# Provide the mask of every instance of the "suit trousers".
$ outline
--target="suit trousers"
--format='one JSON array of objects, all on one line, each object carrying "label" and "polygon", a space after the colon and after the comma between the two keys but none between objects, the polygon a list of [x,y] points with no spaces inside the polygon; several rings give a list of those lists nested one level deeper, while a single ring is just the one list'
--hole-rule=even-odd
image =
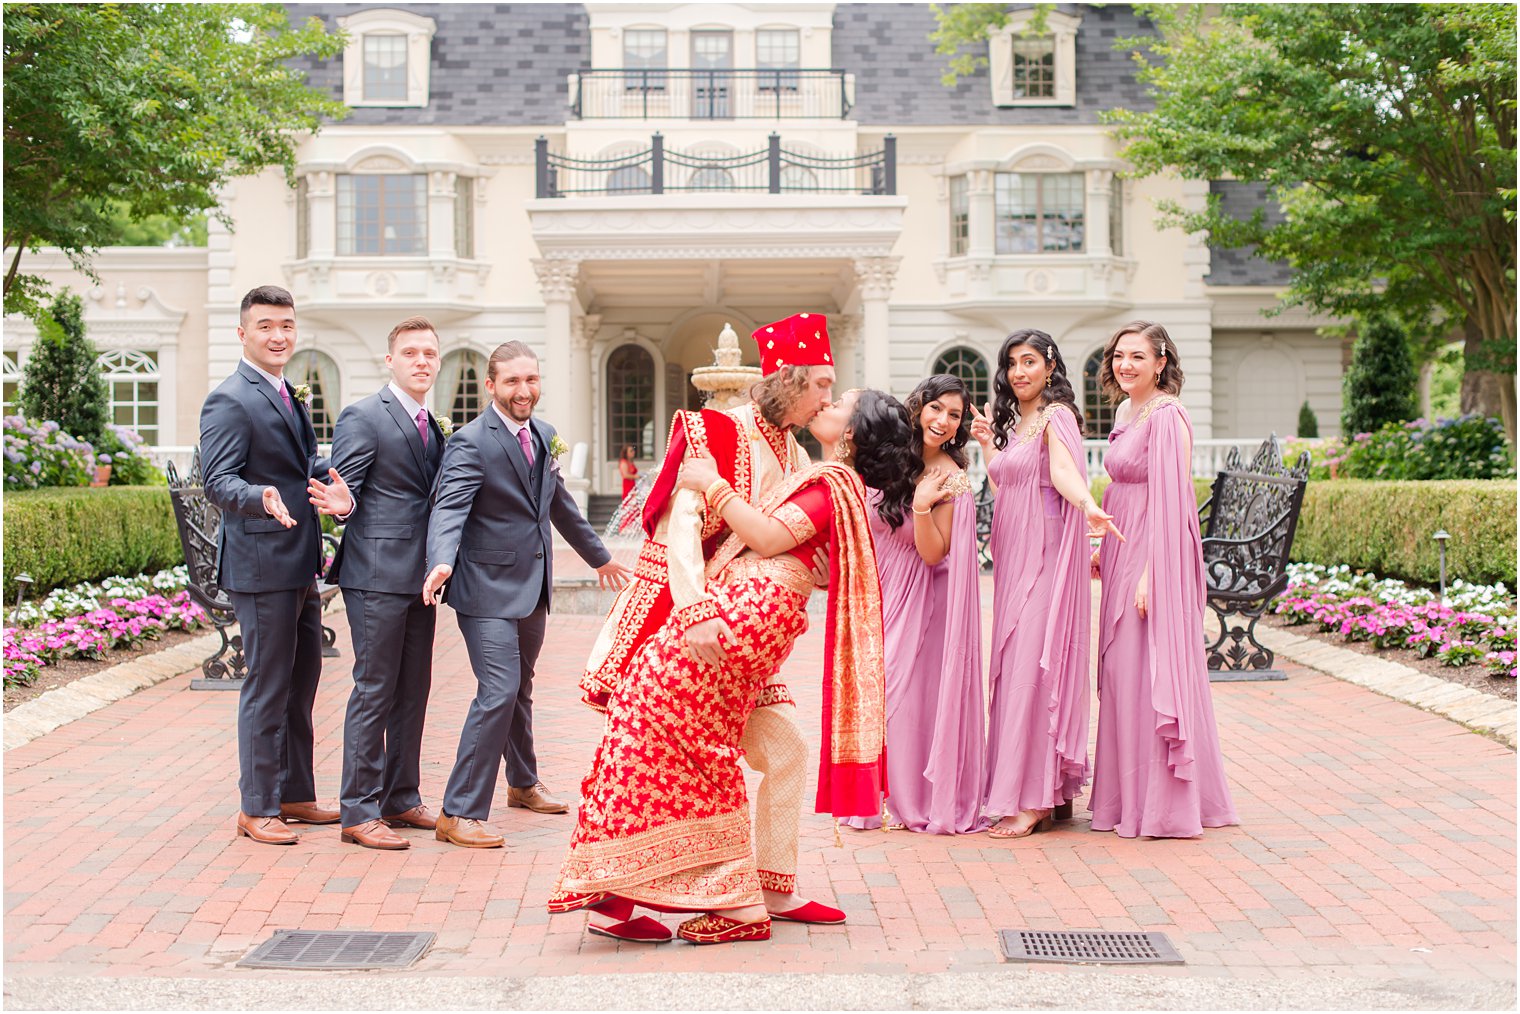
[{"label": "suit trousers", "polygon": [[419,790],[420,749],[430,685],[437,607],[423,604],[418,593],[402,594],[344,588],[342,592],[350,624],[354,650],[353,687],[348,703],[344,728],[343,770],[340,797],[342,827],[349,827],[409,810],[422,802]]},{"label": "suit trousers", "polygon": [[548,611],[546,599],[541,599],[536,611],[520,620],[459,614],[457,618],[477,681],[477,693],[470,706],[461,735],[455,764],[444,793],[443,810],[450,816],[483,820],[489,817],[501,760],[504,756],[509,787],[530,788],[538,781],[532,723],[532,684],[535,664],[543,643]]},{"label": "suit trousers", "polygon": [[247,670],[238,705],[239,786],[242,812],[253,817],[278,815],[281,803],[315,801],[312,711],[321,671],[322,632],[319,597],[315,582],[301,588],[255,593],[227,592],[239,624]]}]

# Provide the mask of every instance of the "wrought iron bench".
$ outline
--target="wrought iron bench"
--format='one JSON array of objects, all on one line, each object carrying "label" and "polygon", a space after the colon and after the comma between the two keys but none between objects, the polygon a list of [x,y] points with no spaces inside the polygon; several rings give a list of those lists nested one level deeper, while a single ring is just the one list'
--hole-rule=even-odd
[{"label": "wrought iron bench", "polygon": [[[181,479],[173,462],[166,465],[166,477],[189,577],[188,590],[192,600],[204,610],[221,637],[219,648],[202,662],[203,676],[192,681],[192,689],[240,689],[247,672],[241,634],[228,636],[228,628],[237,623],[231,602],[217,581],[217,553],[222,512],[204,496],[200,456],[198,446],[193,455],[189,473]],[[336,632],[324,624],[322,629],[323,657],[337,657]],[[337,536],[324,532],[324,577],[339,543]],[[323,610],[339,590],[319,577],[318,588]]]},{"label": "wrought iron bench", "polygon": [[1275,433],[1263,442],[1248,465],[1243,465],[1238,448],[1230,450],[1224,469],[1217,474],[1211,496],[1199,509],[1208,604],[1219,623],[1219,635],[1205,648],[1211,681],[1266,680],[1286,679],[1286,674],[1274,668],[1274,653],[1255,639],[1255,626],[1270,601],[1286,587],[1289,557],[1308,479],[1310,456],[1305,451],[1292,466],[1285,465]]}]

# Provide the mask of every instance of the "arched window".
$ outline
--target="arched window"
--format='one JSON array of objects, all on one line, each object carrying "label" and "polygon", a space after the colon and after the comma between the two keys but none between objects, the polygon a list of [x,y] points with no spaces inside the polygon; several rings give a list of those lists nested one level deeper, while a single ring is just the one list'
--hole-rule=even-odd
[{"label": "arched window", "polygon": [[341,402],[339,371],[335,361],[324,353],[310,350],[295,353],[290,360],[284,375],[293,386],[310,385],[310,394],[306,407],[318,441],[325,442],[332,440],[334,427]]},{"label": "arched window", "polygon": [[784,165],[780,172],[780,185],[782,192],[812,192],[819,190],[819,184],[817,176],[812,169],[804,166],[794,165]]},{"label": "arched window", "polygon": [[633,445],[640,460],[653,458],[655,451],[655,371],[653,359],[647,351],[634,343],[617,348],[608,359],[606,368],[608,437],[605,447],[606,461],[616,460],[624,446]]},{"label": "arched window", "polygon": [[931,373],[947,373],[959,377],[969,388],[973,405],[979,409],[991,399],[990,371],[986,360],[974,350],[964,347],[954,347],[941,354],[934,362]]},{"label": "arched window", "polygon": [[485,406],[487,397],[484,386],[486,359],[474,350],[457,350],[446,355],[442,361],[438,381],[434,389],[435,412],[448,417],[456,428],[476,419]]},{"label": "arched window", "polygon": [[1083,366],[1082,404],[1088,436],[1095,438],[1107,438],[1114,425],[1115,405],[1109,401],[1099,382],[1099,372],[1102,362],[1102,348],[1100,347],[1087,358]]},{"label": "arched window", "polygon": [[159,433],[159,367],[156,353],[131,350],[112,350],[98,355],[97,364],[108,386],[113,424],[131,427],[149,444],[157,444]]},{"label": "arched window", "polygon": [[696,170],[692,173],[689,185],[691,190],[732,190],[734,186],[733,178],[728,170],[718,167],[704,167]]},{"label": "arched window", "polygon": [[610,194],[638,194],[651,192],[651,183],[648,171],[637,165],[622,167],[612,172],[608,178],[606,192]]}]

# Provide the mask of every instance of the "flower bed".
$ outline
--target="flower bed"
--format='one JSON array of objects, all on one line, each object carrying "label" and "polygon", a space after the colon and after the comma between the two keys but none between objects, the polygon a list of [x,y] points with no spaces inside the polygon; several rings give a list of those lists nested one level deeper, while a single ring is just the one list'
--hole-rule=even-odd
[{"label": "flower bed", "polygon": [[4,686],[26,686],[34,681],[44,666],[64,659],[101,659],[111,649],[132,648],[169,630],[194,631],[209,621],[205,613],[188,597],[186,567],[180,566],[150,576],[112,577],[97,585],[88,583],[54,591],[39,603],[29,603],[8,615],[11,622],[3,631]]},{"label": "flower bed", "polygon": [[1379,648],[1403,648],[1453,667],[1482,663],[1493,676],[1516,677],[1515,601],[1505,585],[1469,585],[1459,581],[1450,584],[1444,602],[1431,590],[1366,573],[1353,574],[1348,566],[1330,568],[1309,564],[1291,564],[1289,589],[1273,603],[1272,611],[1293,625],[1315,623],[1322,632],[1339,634],[1348,641],[1365,641]]}]

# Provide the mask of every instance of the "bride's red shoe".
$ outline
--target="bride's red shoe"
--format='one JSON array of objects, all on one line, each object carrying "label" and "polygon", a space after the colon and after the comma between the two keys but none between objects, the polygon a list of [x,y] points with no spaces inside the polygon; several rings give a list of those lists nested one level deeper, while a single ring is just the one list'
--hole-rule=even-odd
[{"label": "bride's red shoe", "polygon": [[771,919],[811,924],[843,924],[846,920],[846,914],[842,911],[815,901],[810,901],[801,906],[784,912],[770,912]]},{"label": "bride's red shoe", "polygon": [[619,922],[606,926],[588,925],[587,929],[590,933],[624,941],[657,943],[671,940],[673,936],[670,930],[657,921],[647,916]]}]

